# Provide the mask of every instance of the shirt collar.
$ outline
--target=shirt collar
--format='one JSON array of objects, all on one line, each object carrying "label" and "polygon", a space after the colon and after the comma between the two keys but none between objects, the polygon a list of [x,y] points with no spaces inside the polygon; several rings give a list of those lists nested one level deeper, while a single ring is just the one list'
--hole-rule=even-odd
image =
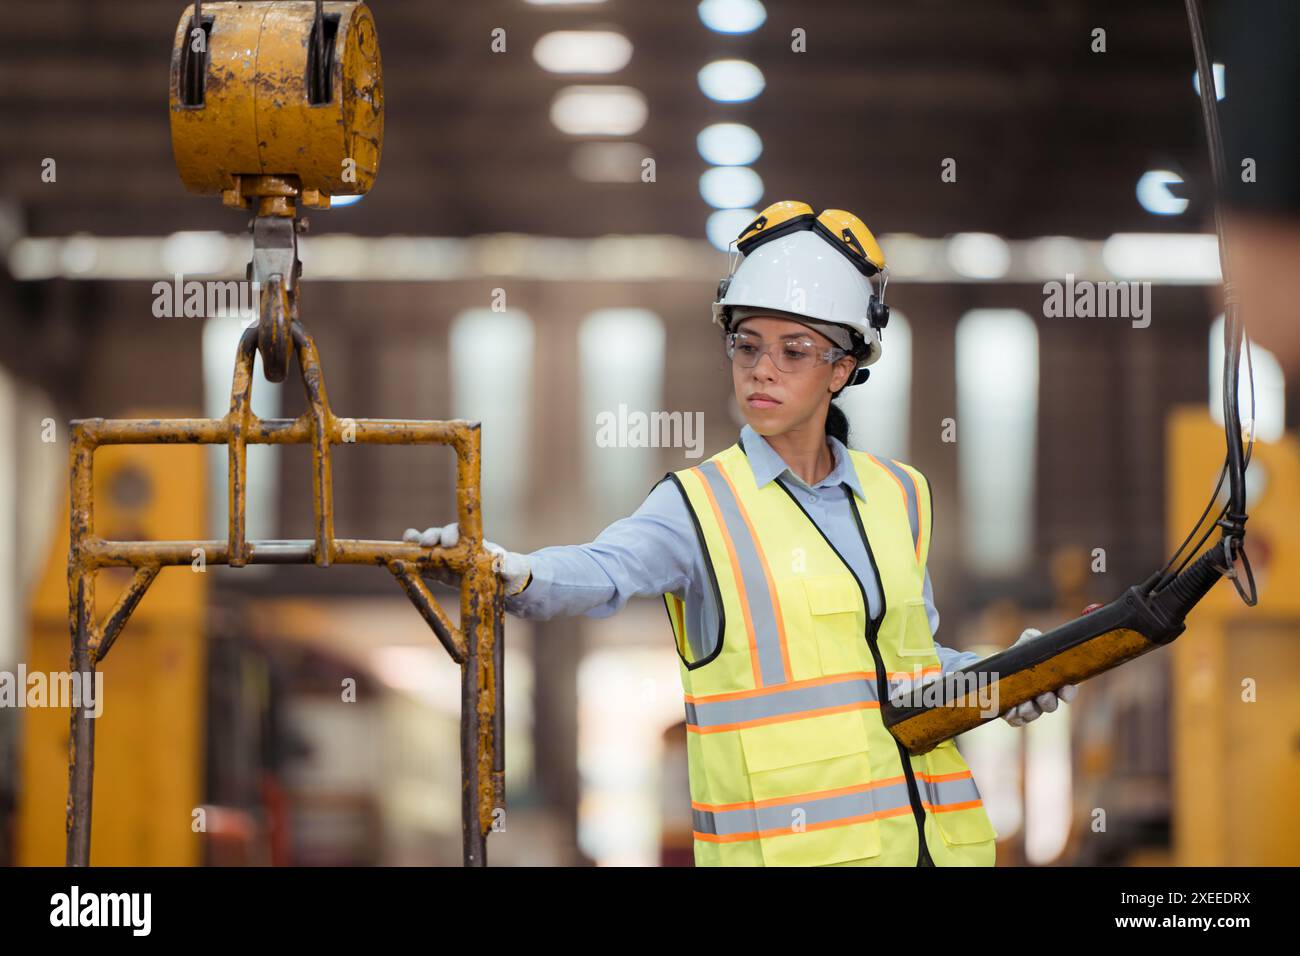
[{"label": "shirt collar", "polygon": [[[797,476],[763,436],[746,423],[741,429],[740,440],[756,480],[757,487],[761,488],[776,477],[786,477],[798,484],[809,487],[802,479]],[[834,461],[833,467],[826,477],[812,487],[836,487],[846,482],[856,495],[865,502],[865,498],[858,475],[845,446],[835,436],[828,436]]]}]

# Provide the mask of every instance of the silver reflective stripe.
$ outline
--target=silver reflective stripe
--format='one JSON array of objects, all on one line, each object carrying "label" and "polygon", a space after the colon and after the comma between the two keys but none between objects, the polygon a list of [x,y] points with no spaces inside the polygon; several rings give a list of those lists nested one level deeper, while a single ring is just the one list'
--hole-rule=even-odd
[{"label": "silver reflective stripe", "polygon": [[902,486],[907,502],[908,518],[915,549],[919,546],[920,527],[919,522],[919,505],[916,485],[912,477],[907,471],[890,460],[872,458],[892,473]]},{"label": "silver reflective stripe", "polygon": [[980,795],[972,776],[940,781],[930,781],[918,774],[917,781],[922,791],[922,799],[933,808],[979,800]]},{"label": "silver reflective stripe", "polygon": [[900,777],[897,782],[879,786],[869,787],[853,792],[821,796],[809,794],[782,799],[778,802],[766,801],[760,807],[748,806],[718,811],[693,809],[694,828],[697,833],[722,837],[735,836],[757,837],[766,832],[775,835],[783,831],[789,832],[796,824],[807,827],[908,808],[910,803],[905,780]]},{"label": "silver reflective stripe", "polygon": [[917,485],[906,470],[888,459],[881,460],[872,455],[872,459],[883,467],[897,479],[907,499],[907,524],[911,524],[911,546],[918,549],[920,545],[920,506],[917,500]]},{"label": "silver reflective stripe", "polygon": [[788,689],[726,700],[686,702],[686,720],[689,727],[704,729],[730,726],[780,717],[798,717],[808,712],[822,709],[878,701],[874,675],[866,676],[855,674],[833,682],[814,684],[810,686],[792,686]]},{"label": "silver reflective stripe", "polygon": [[732,544],[740,568],[742,594],[737,596],[748,603],[761,677],[763,685],[781,683],[787,680],[780,644],[777,618],[768,581],[759,556],[757,543],[751,535],[728,483],[713,460],[699,465],[698,470],[708,483],[721,512],[726,532]]}]

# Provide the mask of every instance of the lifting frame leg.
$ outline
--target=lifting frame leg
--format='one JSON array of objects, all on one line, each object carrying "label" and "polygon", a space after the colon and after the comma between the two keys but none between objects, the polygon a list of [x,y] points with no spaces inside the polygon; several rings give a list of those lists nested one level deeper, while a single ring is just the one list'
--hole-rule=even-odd
[{"label": "lifting frame leg", "polygon": [[[290,332],[310,407],[297,419],[259,419],[250,412],[250,394],[259,328],[248,328],[239,344],[229,413],[223,419],[125,420],[85,419],[71,422],[69,620],[72,640],[71,669],[90,679],[162,566],[187,566],[201,553],[206,564],[317,564],[367,564],[389,570],[462,672],[461,733],[463,855],[465,866],[486,866],[486,837],[504,800],[503,668],[503,584],[492,570],[493,556],[482,547],[480,423],[469,421],[422,421],[336,418],[330,409],[315,344],[296,321]],[[96,447],[113,444],[227,444],[229,451],[229,533],[227,541],[108,541],[95,536],[93,521],[93,457]],[[331,445],[351,442],[381,444],[446,444],[457,454],[457,512],[461,541],[453,548],[424,548],[412,543],[334,538]],[[315,539],[245,541],[246,444],[312,444]],[[94,719],[75,706],[70,717],[67,866],[89,866],[94,756]],[[133,579],[101,625],[95,615],[95,577],[101,567],[134,567]],[[453,626],[420,576],[441,566],[461,574],[459,627]]]}]

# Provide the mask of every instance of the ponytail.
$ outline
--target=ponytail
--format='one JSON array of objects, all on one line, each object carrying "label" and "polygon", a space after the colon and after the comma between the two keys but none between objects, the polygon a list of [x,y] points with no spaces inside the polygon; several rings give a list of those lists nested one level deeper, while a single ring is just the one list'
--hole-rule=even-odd
[{"label": "ponytail", "polygon": [[825,424],[825,432],[827,436],[832,436],[836,438],[847,447],[848,443],[849,425],[846,413],[833,401],[829,404]]}]

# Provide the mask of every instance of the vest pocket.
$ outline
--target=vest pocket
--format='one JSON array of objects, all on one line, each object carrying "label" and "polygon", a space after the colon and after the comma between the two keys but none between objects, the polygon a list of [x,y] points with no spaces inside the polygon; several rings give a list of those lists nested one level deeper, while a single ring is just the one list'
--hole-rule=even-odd
[{"label": "vest pocket", "polygon": [[832,674],[873,670],[874,666],[865,639],[866,613],[860,588],[852,575],[807,577],[803,579],[804,591],[820,656],[822,674]]},{"label": "vest pocket", "polygon": [[903,658],[934,657],[936,653],[933,636],[930,630],[926,605],[924,597],[906,598],[901,605],[901,624],[899,634],[898,657]]},{"label": "vest pocket", "polygon": [[[951,846],[982,843],[995,840],[997,834],[982,803],[978,789],[966,763],[953,740],[949,738],[924,756],[928,779],[925,786],[929,793],[926,801],[936,808],[929,814],[945,843]],[[981,801],[971,806],[961,807],[973,801]]]},{"label": "vest pocket", "polygon": [[754,824],[765,865],[819,865],[873,857],[882,852],[872,793],[868,735],[860,710],[739,729],[739,734],[754,805]]},{"label": "vest pocket", "polygon": [[826,829],[810,829],[805,832],[764,838],[759,841],[765,866],[823,866],[868,859],[881,855],[882,848],[878,822],[874,820]]}]

